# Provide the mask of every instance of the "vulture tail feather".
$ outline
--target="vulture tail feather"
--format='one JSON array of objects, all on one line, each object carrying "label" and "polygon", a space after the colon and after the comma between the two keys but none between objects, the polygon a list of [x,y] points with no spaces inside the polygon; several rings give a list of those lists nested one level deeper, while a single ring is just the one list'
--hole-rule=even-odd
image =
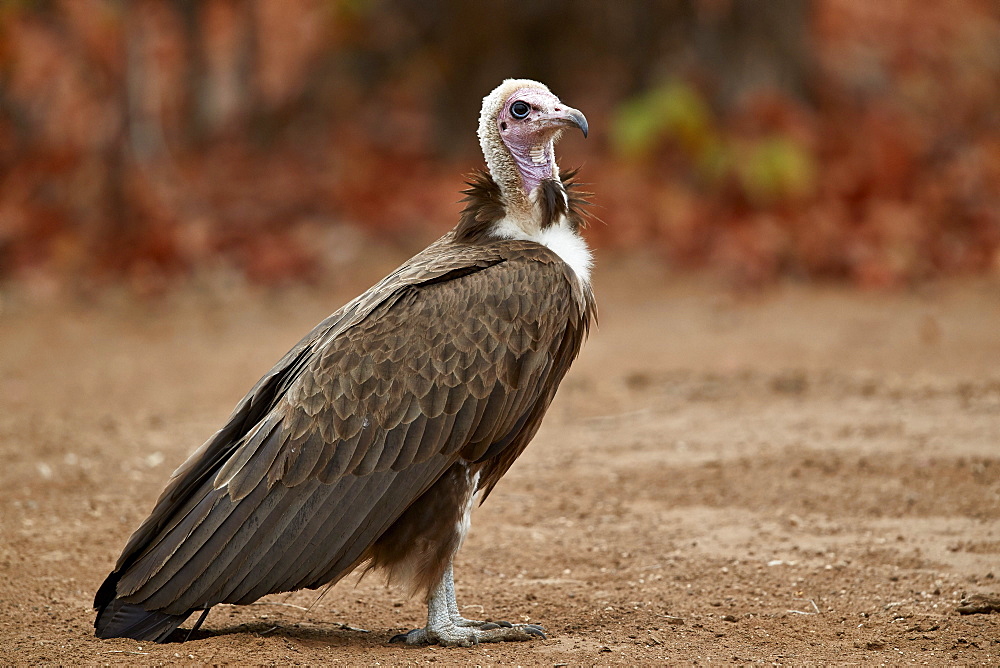
[{"label": "vulture tail feather", "polygon": [[127,603],[119,599],[114,599],[100,611],[95,621],[96,636],[103,639],[120,637],[159,643],[164,643],[171,634],[175,630],[190,616],[191,611],[183,614],[171,614],[156,610],[150,611],[138,605]]}]

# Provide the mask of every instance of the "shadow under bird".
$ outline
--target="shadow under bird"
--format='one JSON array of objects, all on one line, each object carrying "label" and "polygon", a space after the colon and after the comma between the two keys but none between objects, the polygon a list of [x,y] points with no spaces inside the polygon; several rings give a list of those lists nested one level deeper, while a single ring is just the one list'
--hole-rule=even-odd
[{"label": "shadow under bird", "polygon": [[237,406],[226,424],[175,471],[150,515],[131,536],[115,567],[96,593],[96,635],[162,642],[196,610],[204,615],[217,603],[249,604],[264,595],[332,584],[360,566],[385,569],[391,581],[403,581],[428,598],[427,625],[392,640],[450,645],[544,637],[540,625],[468,620],[459,615],[453,580],[453,558],[465,537],[475,494],[484,500],[535,434],[559,384],[578,353],[596,314],[590,282],[591,253],[579,232],[585,220],[583,196],[573,186],[573,173],[559,173],[553,147],[566,128],[589,129],[584,114],[561,103],[543,84],[528,80],[506,80],[484,99],[478,133],[488,169],[472,175],[459,225],[318,325],[265,374]]}]

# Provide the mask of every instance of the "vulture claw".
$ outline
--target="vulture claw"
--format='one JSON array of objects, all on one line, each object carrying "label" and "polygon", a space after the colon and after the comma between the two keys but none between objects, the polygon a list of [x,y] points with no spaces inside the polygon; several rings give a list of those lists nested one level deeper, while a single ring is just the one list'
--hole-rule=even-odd
[{"label": "vulture claw", "polygon": [[547,639],[547,637],[543,630],[541,626],[533,624],[526,624],[522,627],[524,631],[531,635],[536,636],[542,639]]},{"label": "vulture claw", "polygon": [[512,624],[508,622],[483,622],[474,626],[459,626],[453,623],[446,623],[440,626],[415,629],[403,634],[398,634],[390,638],[389,643],[403,643],[409,645],[438,644],[444,646],[458,646],[471,647],[486,642],[515,641],[535,638],[548,639],[541,626],[534,624]]},{"label": "vulture claw", "polygon": [[417,644],[416,640],[410,638],[425,630],[423,629],[414,629],[404,633],[396,634],[389,639],[389,643],[398,643]]}]

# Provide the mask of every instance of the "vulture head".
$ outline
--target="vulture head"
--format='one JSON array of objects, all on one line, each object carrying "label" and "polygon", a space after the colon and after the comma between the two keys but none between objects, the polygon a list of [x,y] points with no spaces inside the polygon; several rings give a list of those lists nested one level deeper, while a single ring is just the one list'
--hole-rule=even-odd
[{"label": "vulture head", "polygon": [[566,128],[578,128],[587,136],[588,124],[584,115],[579,111],[564,104],[543,84],[528,79],[507,79],[484,99],[479,124],[478,135],[490,174],[499,186],[508,209],[508,215],[513,214],[517,217],[530,218],[540,186],[546,180],[558,181],[559,175],[554,153],[554,145]]}]

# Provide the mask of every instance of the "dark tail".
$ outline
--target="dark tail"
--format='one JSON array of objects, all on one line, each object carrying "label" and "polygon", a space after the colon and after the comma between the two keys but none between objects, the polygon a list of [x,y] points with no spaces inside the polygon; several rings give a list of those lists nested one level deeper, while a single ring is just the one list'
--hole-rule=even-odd
[{"label": "dark tail", "polygon": [[155,610],[146,610],[140,606],[128,603],[115,597],[118,574],[113,572],[105,581],[97,593],[94,605],[98,612],[95,622],[95,635],[103,639],[119,637],[162,643],[189,617],[192,611],[182,614],[170,614]]}]

